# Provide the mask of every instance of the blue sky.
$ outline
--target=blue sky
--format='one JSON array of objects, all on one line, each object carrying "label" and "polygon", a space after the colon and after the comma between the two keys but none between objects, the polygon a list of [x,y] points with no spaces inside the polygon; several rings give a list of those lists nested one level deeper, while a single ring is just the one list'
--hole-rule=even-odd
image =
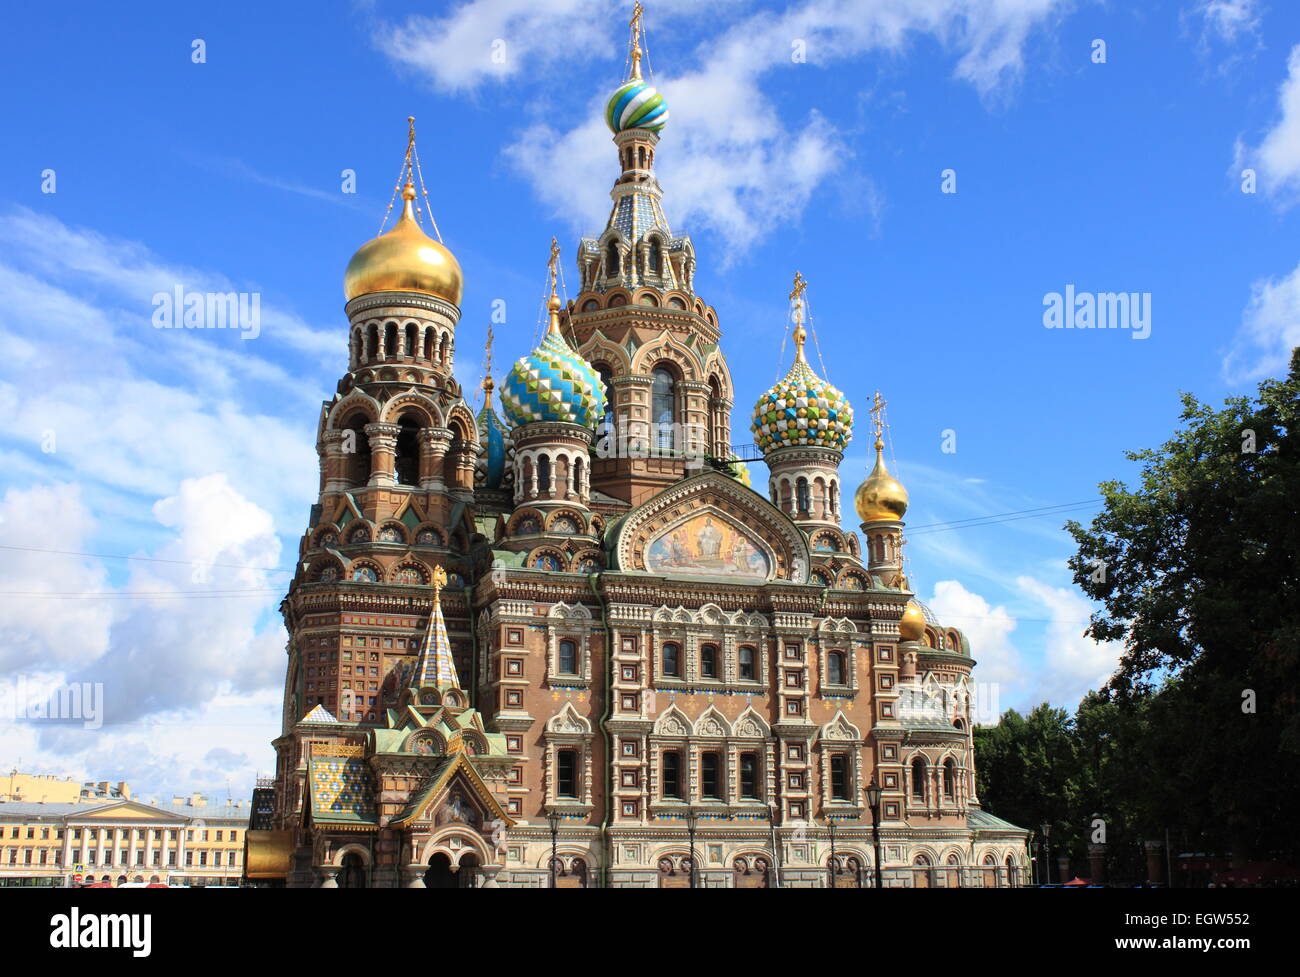
[{"label": "blue sky", "polygon": [[[278,730],[284,635],[275,612],[287,575],[240,568],[288,566],[316,491],[315,413],[346,365],[341,273],[352,251],[376,232],[399,170],[407,115],[415,114],[426,183],[441,232],[466,272],[456,372],[475,386],[491,302],[505,299],[509,322],[496,330],[498,366],[527,351],[537,334],[549,237],[558,236],[570,280],[577,237],[603,227],[616,161],[599,110],[624,73],[627,5],[586,0],[475,0],[457,4],[321,4],[306,18],[294,4],[92,4],[14,9],[0,43],[5,151],[0,157],[0,510],[8,546],[0,606],[0,669],[33,682],[104,681],[112,724],[96,733],[0,720],[0,762],[79,776],[132,779],[147,789],[246,790]],[[912,527],[1093,499],[1098,481],[1134,474],[1121,453],[1162,442],[1174,427],[1182,388],[1213,401],[1254,388],[1299,340],[1300,14],[1290,3],[1222,0],[1126,4],[1057,0],[751,3],[649,2],[649,64],[672,109],[657,159],[670,221],[696,240],[699,292],[717,308],[738,393],[733,439],[748,442],[748,407],[777,376],[793,271],[802,271],[828,377],[857,405],[861,429],[843,464],[852,485],[867,465],[866,409],[877,387],[888,398],[894,468],[912,493]],[[1069,707],[1107,671],[1117,652],[1079,637],[1089,610],[1068,580],[1069,540],[1055,516],[914,535],[908,549],[917,592],[972,638],[982,680],[997,684],[1002,708],[1049,700]],[[260,293],[263,334],[153,330],[151,295],[175,287]],[[1070,284],[1082,291],[1151,293],[1152,332],[1044,329],[1043,297]],[[957,193],[940,192],[943,170],[955,170]],[[343,170],[356,171],[357,194],[342,193]],[[1254,170],[1257,193],[1242,193],[1242,170]],[[129,561],[46,551],[149,557]]]}]

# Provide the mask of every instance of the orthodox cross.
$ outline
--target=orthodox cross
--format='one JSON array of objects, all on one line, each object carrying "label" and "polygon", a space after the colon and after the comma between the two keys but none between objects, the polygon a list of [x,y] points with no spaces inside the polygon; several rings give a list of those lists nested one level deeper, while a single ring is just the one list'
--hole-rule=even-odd
[{"label": "orthodox cross", "polygon": [[872,417],[872,425],[877,449],[883,448],[883,412],[886,404],[880,392],[876,391],[873,404],[869,412]]},{"label": "orthodox cross", "polygon": [[636,0],[632,17],[629,23],[631,31],[631,59],[632,63],[631,78],[642,78],[640,64],[642,53],[640,41],[642,28],[641,24],[643,13],[643,7],[639,0]]}]

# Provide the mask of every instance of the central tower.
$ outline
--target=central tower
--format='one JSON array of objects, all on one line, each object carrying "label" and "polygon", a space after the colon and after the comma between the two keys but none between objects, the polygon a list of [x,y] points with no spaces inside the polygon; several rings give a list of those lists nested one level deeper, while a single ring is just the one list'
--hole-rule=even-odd
[{"label": "central tower", "polygon": [[642,73],[640,7],[631,22],[628,78],[610,97],[605,114],[617,153],[620,171],[610,192],[612,207],[603,233],[580,240],[577,258],[581,292],[565,309],[564,324],[583,357],[594,366],[605,388],[606,413],[597,429],[597,447],[590,474],[593,491],[634,506],[686,475],[706,468],[710,459],[729,460],[732,381],[720,348],[721,333],[716,313],[695,291],[696,255],[690,236],[673,233],[662,208],[663,191],[655,175],[655,156],[669,113],[663,96]]}]

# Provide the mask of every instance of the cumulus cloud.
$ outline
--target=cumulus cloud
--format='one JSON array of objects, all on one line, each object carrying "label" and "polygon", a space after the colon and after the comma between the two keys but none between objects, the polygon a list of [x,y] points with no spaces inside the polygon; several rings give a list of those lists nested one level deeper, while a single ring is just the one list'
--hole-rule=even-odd
[{"label": "cumulus cloud", "polygon": [[[815,190],[839,172],[849,152],[831,121],[818,112],[794,121],[783,120],[763,86],[780,70],[812,70],[872,53],[902,53],[913,39],[932,36],[956,56],[953,75],[988,97],[1020,76],[1028,36],[1069,6],[1068,0],[885,0],[868,4],[846,0],[810,0],[777,14],[737,5],[715,12],[725,26],[697,47],[698,69],[675,70],[661,63],[655,81],[673,106],[669,130],[674,149],[658,160],[673,223],[712,229],[729,245],[733,256],[802,212]],[[623,50],[614,36],[616,4],[597,8],[567,0],[533,3],[472,0],[443,18],[415,18],[377,30],[376,42],[395,62],[422,75],[439,90],[462,91],[513,78],[526,68],[531,76],[570,70],[574,59]],[[506,154],[558,217],[574,221],[580,231],[595,231],[614,172],[608,134],[600,121],[600,100],[608,93],[596,91],[586,113],[575,127],[563,128],[548,117],[525,125]],[[656,5],[655,26],[671,23],[684,4]],[[489,54],[494,40],[505,40],[506,59],[494,63]],[[879,212],[883,192],[873,186],[872,212]],[[791,56],[800,44],[807,64]]]},{"label": "cumulus cloud", "polygon": [[1254,168],[1258,173],[1260,187],[1284,206],[1292,205],[1300,194],[1300,43],[1291,49],[1288,61],[1288,74],[1279,87],[1278,96],[1279,110],[1277,120],[1256,147],[1239,140],[1236,146],[1233,174],[1235,179],[1243,168]]},{"label": "cumulus cloud", "polygon": [[1003,605],[993,606],[982,596],[969,590],[957,580],[938,581],[927,603],[941,623],[954,626],[962,631],[970,643],[972,655],[977,663],[973,677],[981,690],[989,690],[979,696],[982,723],[994,722],[1001,711],[1009,707],[1008,697],[1014,693],[1018,698],[1027,686],[1029,677],[1026,673],[1020,655],[1011,638],[1018,622]]},{"label": "cumulus cloud", "polygon": [[1253,283],[1251,299],[1243,313],[1242,323],[1223,362],[1223,374],[1229,382],[1236,383],[1285,374],[1292,348],[1300,345],[1300,264],[1291,273],[1279,279],[1264,279]]},{"label": "cumulus cloud", "polygon": [[1051,586],[1030,576],[1018,576],[1015,584],[1025,595],[1044,607],[1049,615],[1045,636],[1045,651],[1039,683],[1044,699],[1073,709],[1085,693],[1104,684],[1114,672],[1122,650],[1120,642],[1096,642],[1083,634],[1093,607],[1087,600],[1072,589]]}]

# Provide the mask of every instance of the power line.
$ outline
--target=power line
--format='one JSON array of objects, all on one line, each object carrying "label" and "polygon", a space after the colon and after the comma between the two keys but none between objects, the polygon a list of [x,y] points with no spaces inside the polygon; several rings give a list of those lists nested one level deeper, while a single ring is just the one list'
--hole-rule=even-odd
[{"label": "power line", "polygon": [[1048,515],[1062,514],[1084,508],[1090,508],[1103,502],[1099,499],[1089,502],[1074,503],[1055,507],[1045,507],[1045,510],[1025,510],[1019,513],[1005,513],[998,516],[980,517],[970,520],[960,520],[952,524],[945,523],[931,524],[934,528],[907,531],[906,535],[910,537],[960,529],[979,528]]}]

